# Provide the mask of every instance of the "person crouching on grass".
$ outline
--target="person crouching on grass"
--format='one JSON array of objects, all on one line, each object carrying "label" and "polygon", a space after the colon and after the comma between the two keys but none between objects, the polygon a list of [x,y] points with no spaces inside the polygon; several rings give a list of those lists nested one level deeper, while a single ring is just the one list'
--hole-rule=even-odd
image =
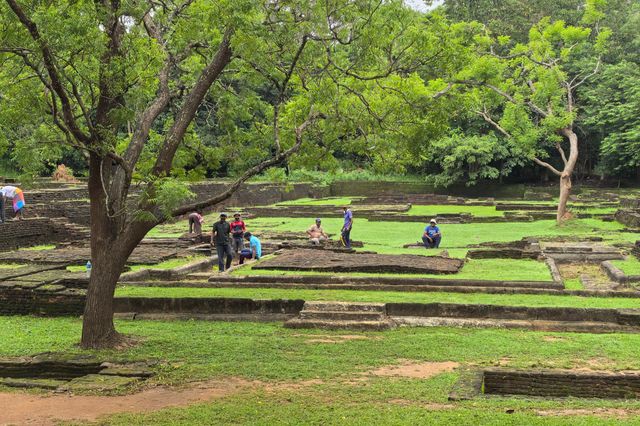
[{"label": "person crouching on grass", "polygon": [[240,265],[244,264],[244,259],[250,259],[259,260],[261,256],[261,243],[259,239],[255,236],[254,236],[249,232],[244,233],[244,238],[249,244],[249,249],[242,249],[240,253],[239,262]]},{"label": "person crouching on grass", "polygon": [[439,228],[435,219],[431,219],[430,224],[425,229],[422,238],[423,243],[426,249],[433,248],[439,248],[442,236]]}]

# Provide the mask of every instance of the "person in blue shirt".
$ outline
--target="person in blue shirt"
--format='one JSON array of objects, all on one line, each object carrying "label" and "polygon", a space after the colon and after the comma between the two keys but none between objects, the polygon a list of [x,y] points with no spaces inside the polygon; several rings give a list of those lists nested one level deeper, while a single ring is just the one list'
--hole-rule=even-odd
[{"label": "person in blue shirt", "polygon": [[422,238],[423,243],[426,249],[433,248],[439,248],[442,237],[440,230],[435,219],[431,219],[430,223],[425,229]]},{"label": "person in blue shirt", "polygon": [[343,206],[344,216],[344,223],[341,232],[341,241],[344,247],[350,250],[351,246],[350,233],[352,228],[353,222],[353,215],[351,210],[347,206]]},{"label": "person in blue shirt", "polygon": [[245,241],[246,239],[249,243],[249,249],[241,249],[239,260],[239,264],[243,264],[245,259],[252,259],[259,260],[261,257],[261,243],[259,239],[255,236],[253,236],[249,231],[244,234]]}]

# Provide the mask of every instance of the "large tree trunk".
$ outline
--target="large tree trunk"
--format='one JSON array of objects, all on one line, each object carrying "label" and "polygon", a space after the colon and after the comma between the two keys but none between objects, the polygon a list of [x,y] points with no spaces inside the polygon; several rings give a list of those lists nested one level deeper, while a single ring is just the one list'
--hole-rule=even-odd
[{"label": "large tree trunk", "polygon": [[111,200],[107,194],[109,181],[113,172],[112,160],[91,152],[89,168],[89,183],[91,234],[91,254],[92,270],[88,288],[84,312],[81,346],[85,348],[103,348],[116,346],[121,339],[113,324],[113,299],[117,281],[130,254],[153,224],[139,223],[125,227],[127,217],[124,212],[114,213],[110,211]]},{"label": "large tree trunk", "polygon": [[92,262],[93,266],[85,304],[81,344],[82,348],[104,348],[116,346],[121,339],[115,328],[113,321],[113,299],[117,281],[128,257],[120,255],[109,246],[104,246],[92,251]]}]

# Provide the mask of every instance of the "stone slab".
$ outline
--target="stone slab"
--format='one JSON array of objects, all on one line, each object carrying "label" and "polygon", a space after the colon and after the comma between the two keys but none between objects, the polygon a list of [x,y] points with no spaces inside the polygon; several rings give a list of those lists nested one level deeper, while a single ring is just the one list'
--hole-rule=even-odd
[{"label": "stone slab", "polygon": [[345,253],[320,250],[298,249],[300,250],[284,250],[272,258],[266,259],[252,268],[256,269],[315,271],[348,272],[412,273],[439,274],[453,274],[458,272],[464,264],[464,260],[432,256],[408,255],[394,255]]}]

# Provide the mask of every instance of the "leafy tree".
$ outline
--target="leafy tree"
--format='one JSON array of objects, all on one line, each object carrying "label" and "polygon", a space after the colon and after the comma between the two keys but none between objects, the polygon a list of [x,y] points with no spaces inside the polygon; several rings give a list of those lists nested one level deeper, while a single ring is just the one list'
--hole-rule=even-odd
[{"label": "leafy tree", "polygon": [[[0,59],[3,64],[0,85],[2,107],[16,116],[28,116],[33,128],[46,127],[46,144],[54,149],[64,145],[88,157],[93,272],[89,284],[83,321],[82,346],[96,348],[116,345],[124,339],[114,330],[112,302],[116,282],[129,255],[148,231],[165,219],[224,201],[247,179],[287,160],[305,144],[321,138],[331,128],[322,122],[350,123],[347,128],[359,128],[355,114],[344,120],[343,94],[347,92],[363,106],[369,101],[349,84],[356,81],[370,83],[399,74],[409,74],[416,66],[413,46],[420,47],[421,31],[402,22],[411,15],[401,1],[309,1],[191,0],[161,2],[129,0],[57,0],[52,3],[37,0],[26,5],[19,0],[5,0],[0,3]],[[223,192],[208,200],[189,203],[193,195],[183,181],[195,164],[195,178],[206,171],[196,165],[202,160],[234,168],[237,178]],[[202,142],[203,129],[213,124],[212,146]],[[228,157],[240,146],[244,149],[242,159]],[[141,188],[140,196],[132,198],[132,183]]]},{"label": "leafy tree", "polygon": [[[460,73],[458,82],[474,89],[470,94],[477,97],[476,112],[502,136],[521,147],[522,151],[537,164],[560,178],[560,192],[557,216],[558,223],[567,217],[567,202],[571,193],[572,179],[578,158],[579,139],[574,129],[578,109],[575,99],[575,90],[598,72],[601,63],[598,54],[603,52],[610,33],[607,29],[601,29],[592,34],[591,28],[567,25],[562,21],[552,22],[546,18],[530,29],[528,44],[517,43],[504,57],[494,53],[496,46],[508,44],[508,38],[500,37],[496,40],[486,37],[477,39],[481,52],[469,68]],[[600,17],[598,7],[601,2],[593,2],[585,13],[585,23],[592,24]],[[559,155],[560,168],[543,159],[549,147],[555,147]],[[571,77],[567,69],[579,65],[583,68]],[[584,61],[585,56],[592,58],[590,63]]]}]

